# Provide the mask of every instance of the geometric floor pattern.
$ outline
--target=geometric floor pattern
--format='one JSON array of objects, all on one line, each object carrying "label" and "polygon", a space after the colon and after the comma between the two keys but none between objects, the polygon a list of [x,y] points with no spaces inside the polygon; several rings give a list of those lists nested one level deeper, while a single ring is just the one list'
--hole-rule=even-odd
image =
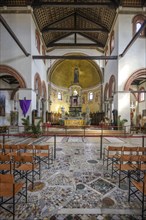
[{"label": "geometric floor pattern", "polygon": [[[141,220],[140,213],[141,213],[140,204],[137,199],[132,198],[130,203],[128,203],[128,184],[126,180],[119,189],[117,182],[118,182],[117,177],[111,178],[111,170],[106,171],[106,167],[100,157],[100,140],[99,138],[67,137],[59,137],[56,141],[56,158],[49,168],[43,165],[41,180],[36,179],[34,190],[28,189],[28,204],[21,200],[16,206],[16,220],[74,220]],[[54,149],[53,137],[45,137],[35,140],[35,143],[48,144]],[[13,143],[24,142],[31,143],[35,139],[15,138],[10,137],[6,142]],[[5,220],[12,219],[12,215],[3,210],[0,210],[0,220]],[[128,146],[132,145],[141,146],[141,144],[134,140],[132,144],[132,139],[122,139],[123,143]],[[103,142],[103,147],[109,145],[109,141],[105,140]],[[113,144],[121,146],[121,141],[115,140],[117,142]]]}]

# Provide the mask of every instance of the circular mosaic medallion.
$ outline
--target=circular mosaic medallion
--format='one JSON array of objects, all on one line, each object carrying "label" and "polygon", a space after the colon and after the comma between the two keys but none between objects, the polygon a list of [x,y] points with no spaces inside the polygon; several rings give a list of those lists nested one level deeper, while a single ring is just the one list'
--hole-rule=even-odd
[{"label": "circular mosaic medallion", "polygon": [[83,184],[79,184],[76,186],[76,190],[77,189],[81,190],[85,188],[85,185]]},{"label": "circular mosaic medallion", "polygon": [[36,192],[42,190],[44,188],[45,184],[46,183],[40,182],[36,182],[35,181],[34,186],[32,190],[32,185],[31,183],[28,187],[28,190],[32,192]]},{"label": "circular mosaic medallion", "polygon": [[89,160],[86,162],[94,164],[99,162],[96,160]]},{"label": "circular mosaic medallion", "polygon": [[112,206],[116,203],[111,199],[112,198],[106,197],[104,199],[103,197],[102,203],[103,207],[107,207]]}]

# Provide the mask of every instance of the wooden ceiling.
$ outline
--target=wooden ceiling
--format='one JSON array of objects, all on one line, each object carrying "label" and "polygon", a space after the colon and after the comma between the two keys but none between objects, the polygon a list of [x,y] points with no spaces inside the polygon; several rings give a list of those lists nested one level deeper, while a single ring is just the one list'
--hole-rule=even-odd
[{"label": "wooden ceiling", "polygon": [[75,47],[86,47],[93,47],[97,48],[104,49],[110,32],[117,13],[117,8],[121,6],[124,7],[146,7],[146,0],[83,0],[0,0],[0,7],[24,7],[29,6],[33,8],[33,14],[36,21],[44,42],[47,49],[51,48],[60,47],[66,48]]}]

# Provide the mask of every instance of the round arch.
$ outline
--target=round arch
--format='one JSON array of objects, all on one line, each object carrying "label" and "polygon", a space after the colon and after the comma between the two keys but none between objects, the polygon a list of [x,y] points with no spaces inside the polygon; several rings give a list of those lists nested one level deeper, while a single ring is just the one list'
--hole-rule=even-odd
[{"label": "round arch", "polygon": [[[103,81],[103,76],[102,71],[97,63],[94,61],[86,59],[87,60],[70,60],[64,59],[66,60],[56,60],[48,69],[48,80],[54,84],[60,87],[65,88],[69,88],[74,77],[73,76],[74,70],[76,66],[79,68],[80,75],[79,80],[80,86],[84,89],[91,87],[93,87],[99,84]],[[88,56],[86,54],[80,53],[69,53],[65,54],[66,58],[68,55]]]},{"label": "round arch", "polygon": [[105,102],[108,98],[109,90],[109,84],[107,82],[104,89],[104,100]]},{"label": "round arch", "polygon": [[43,97],[46,101],[47,95],[47,91],[45,81],[42,81],[42,89]]},{"label": "round arch", "polygon": [[115,92],[115,77],[113,74],[110,78],[109,83],[109,97],[112,97],[113,96],[113,92]]},{"label": "round arch", "polygon": [[41,96],[42,92],[42,85],[40,75],[39,73],[36,73],[34,77],[34,90],[37,90],[38,88],[38,95]]},{"label": "round arch", "polygon": [[16,78],[19,83],[19,87],[22,88],[26,88],[26,83],[24,79],[19,72],[12,68],[12,67],[5,65],[0,65],[0,74],[5,73],[7,73],[11,75]]},{"label": "round arch", "polygon": [[138,78],[143,77],[145,77],[146,75],[146,68],[142,68],[144,69],[141,69],[133,73],[128,79],[124,87],[124,91],[129,91],[130,89],[130,87],[133,81]]}]

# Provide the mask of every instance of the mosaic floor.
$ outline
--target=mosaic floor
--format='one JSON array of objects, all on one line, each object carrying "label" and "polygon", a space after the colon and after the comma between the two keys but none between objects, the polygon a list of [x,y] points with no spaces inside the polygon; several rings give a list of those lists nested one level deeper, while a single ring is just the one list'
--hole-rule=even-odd
[{"label": "mosaic floor", "polygon": [[[117,178],[111,179],[111,170],[107,171],[100,157],[100,139],[95,137],[94,138],[72,137],[57,137],[56,142],[56,158],[49,169],[44,165],[43,167],[41,180],[36,179],[35,186],[33,192],[29,186],[28,189],[28,203],[26,204],[23,200],[16,205],[16,220],[23,220],[21,219],[30,220],[141,220],[140,214],[141,212],[140,205],[137,199],[133,198],[129,204],[127,200],[128,192],[128,186],[126,181],[122,184],[121,188],[118,187]],[[103,147],[104,147],[112,143],[112,145],[141,146],[141,140],[135,138],[135,139],[114,138],[110,139],[103,139]],[[11,143],[34,143],[33,139],[13,137],[9,137],[4,141]],[[54,137],[41,137],[34,142],[37,143],[44,144],[48,144],[54,149]],[[5,220],[12,219],[12,215],[5,211],[0,209],[0,220]]]}]

